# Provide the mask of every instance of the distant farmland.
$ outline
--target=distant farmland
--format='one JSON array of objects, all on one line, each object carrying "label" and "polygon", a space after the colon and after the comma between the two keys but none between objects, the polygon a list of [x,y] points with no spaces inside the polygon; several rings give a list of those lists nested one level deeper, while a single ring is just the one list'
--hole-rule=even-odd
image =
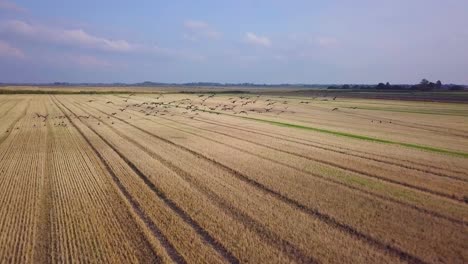
[{"label": "distant farmland", "polygon": [[111,263],[415,263],[468,263],[468,104],[346,98],[331,96],[285,96],[246,94],[178,93],[120,94],[22,94],[0,95],[0,263],[52,263],[75,262]]}]

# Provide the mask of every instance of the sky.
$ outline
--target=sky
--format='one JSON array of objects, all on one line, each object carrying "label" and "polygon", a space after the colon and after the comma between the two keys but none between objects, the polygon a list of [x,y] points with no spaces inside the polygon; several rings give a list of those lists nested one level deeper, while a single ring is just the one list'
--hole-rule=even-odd
[{"label": "sky", "polygon": [[128,83],[148,81],[178,83],[188,82],[255,83],[304,83],[313,84],[376,83],[380,82],[401,83],[418,83],[423,77],[433,81],[440,80],[444,83],[468,84],[468,0],[234,0],[165,1],[151,0],[130,1],[126,0],[85,0],[75,1],[53,0],[0,0],[0,82],[124,82]]}]

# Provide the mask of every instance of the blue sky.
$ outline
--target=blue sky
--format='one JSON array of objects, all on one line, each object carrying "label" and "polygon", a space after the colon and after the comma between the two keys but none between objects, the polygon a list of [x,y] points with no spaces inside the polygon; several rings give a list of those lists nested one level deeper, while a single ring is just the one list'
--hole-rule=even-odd
[{"label": "blue sky", "polygon": [[450,83],[468,83],[468,0],[338,0],[294,1],[279,0],[197,1],[118,1],[0,0],[0,82],[139,82],[143,81],[176,82],[208,81],[221,82],[288,83],[373,83],[389,81],[393,83],[414,83],[423,78]]}]

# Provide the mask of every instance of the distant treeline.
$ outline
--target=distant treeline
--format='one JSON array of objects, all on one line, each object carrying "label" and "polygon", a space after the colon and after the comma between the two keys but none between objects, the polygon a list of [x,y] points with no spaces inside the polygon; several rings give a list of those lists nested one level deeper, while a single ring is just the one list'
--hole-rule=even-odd
[{"label": "distant treeline", "polygon": [[385,91],[396,90],[431,91],[438,90],[444,90],[459,91],[464,90],[468,87],[465,86],[452,84],[444,84],[439,80],[434,83],[427,80],[428,79],[423,79],[419,84],[413,85],[393,85],[388,82],[384,84],[385,83],[380,83],[376,85],[351,85],[347,84],[343,85],[334,85],[328,86],[328,89],[350,89],[355,90],[366,89],[381,90]]},{"label": "distant treeline", "polygon": [[[228,90],[224,91],[210,91],[205,93],[218,94],[243,94],[250,93],[249,91],[231,90]],[[193,94],[204,93],[201,91],[182,91],[179,93],[186,94]]]},{"label": "distant treeline", "polygon": [[70,87],[75,87],[79,86],[86,87],[156,87],[160,86],[173,87],[195,87],[199,88],[206,87],[245,87],[272,88],[291,87],[314,88],[326,88],[328,85],[318,84],[266,84],[244,83],[228,83],[206,82],[175,83],[169,83],[155,82],[145,81],[147,82],[135,83],[71,83],[65,82],[43,83],[0,83],[0,86],[35,86]]},{"label": "distant treeline", "polygon": [[[451,84],[442,84],[442,82],[438,81],[434,83],[424,79],[418,84],[413,85],[409,84],[400,84],[380,83],[376,85],[364,84],[346,84],[342,85],[328,84],[290,84],[286,83],[282,84],[267,84],[245,83],[228,83],[206,82],[174,83],[153,82],[149,81],[137,83],[76,83],[60,82],[36,84],[32,83],[26,83],[22,84],[18,83],[0,83],[0,86],[26,86],[49,87],[96,87],[100,88],[113,87],[186,87],[202,89],[208,87],[218,88],[225,87],[259,88],[295,88],[318,89],[351,89],[355,90],[370,89],[386,91],[391,90],[414,90],[421,91],[444,90],[461,90],[468,89],[467,86]],[[91,92],[85,91],[82,93],[93,93]],[[63,93],[61,90],[59,93]]]},{"label": "distant treeline", "polygon": [[97,91],[93,90],[85,91],[75,91],[53,90],[29,90],[21,89],[17,90],[9,89],[0,89],[0,94],[130,94],[135,92],[131,91]]}]

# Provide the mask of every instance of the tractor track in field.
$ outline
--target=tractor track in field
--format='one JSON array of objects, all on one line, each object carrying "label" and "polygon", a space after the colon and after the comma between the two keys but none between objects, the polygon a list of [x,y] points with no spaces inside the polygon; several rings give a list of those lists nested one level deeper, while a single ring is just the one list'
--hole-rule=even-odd
[{"label": "tractor track in field", "polygon": [[[141,220],[151,232],[155,238],[159,241],[173,262],[183,264],[187,263],[185,259],[180,254],[159,228],[152,220],[143,210],[138,202],[133,198],[129,192],[124,186],[120,180],[110,166],[106,160],[91,142],[89,139],[84,133],[71,119],[58,104],[60,104],[65,107],[61,102],[54,98],[58,102],[52,101],[65,116],[70,123],[77,131],[90,147],[99,159],[104,167],[111,177],[115,185],[125,198],[127,202],[135,213]],[[151,253],[156,261],[161,262],[160,258],[157,253],[152,250],[151,249]]]},{"label": "tractor track in field", "polygon": [[[184,170],[178,167],[168,160],[164,158],[155,152],[149,150],[133,139],[127,136],[110,125],[102,119],[100,122],[105,125],[121,137],[130,142],[141,150],[160,162],[165,166],[174,172],[196,189],[205,195],[223,211],[249,228],[257,233],[261,234],[260,238],[267,240],[265,242],[289,254],[292,258],[301,263],[318,263],[318,261],[311,257],[307,256],[307,254],[296,247],[289,242],[283,239],[254,219],[241,211],[235,208],[217,194],[202,184],[196,181],[194,177]],[[97,120],[100,120],[98,118],[82,108],[77,106],[81,110]]]},{"label": "tractor track in field", "polygon": [[[147,134],[188,152],[211,163],[216,166],[230,173],[240,180],[256,188],[266,194],[270,195],[287,204],[331,226],[351,236],[372,246],[377,249],[397,257],[405,261],[412,263],[425,263],[423,260],[394,246],[387,244],[357,230],[353,227],[349,225],[341,223],[329,215],[323,213],[316,209],[308,207],[280,193],[275,191],[264,185],[252,179],[240,172],[213,159],[167,139],[156,135],[132,124],[118,117],[112,116],[112,117],[125,123]],[[96,110],[108,115],[108,114],[97,109]]]},{"label": "tractor track in field", "polygon": [[[87,127],[94,133],[114,151],[134,172],[138,175],[153,193],[160,199],[177,215],[186,223],[201,237],[203,241],[209,245],[229,263],[239,263],[239,260],[227,249],[218,241],[213,237],[197,222],[186,212],[173,201],[150,180],[148,176],[143,173],[137,166],[126,157],[114,146],[106,139],[104,138],[91,127],[89,125],[82,123]],[[76,114],[63,104],[61,105],[71,113],[76,116]]]},{"label": "tractor track in field", "polygon": [[46,126],[47,132],[45,153],[46,153],[43,176],[42,183],[42,194],[39,202],[38,213],[38,223],[36,227],[35,247],[34,250],[33,259],[35,263],[51,263],[51,230],[52,230],[50,218],[50,213],[52,205],[52,189],[49,172],[52,146],[51,146],[54,139],[54,134],[52,133],[49,121],[46,121]]},{"label": "tractor track in field", "polygon": [[[125,214],[123,222],[121,219],[117,219],[118,223],[122,223],[130,225],[130,229],[134,236],[135,245],[134,250],[138,248],[138,254],[136,257],[141,261],[148,263],[161,263],[162,259],[156,254],[150,241],[147,239],[148,237],[142,229],[146,229],[145,225],[143,221],[132,208],[130,203],[125,200],[125,196],[120,192],[117,185],[113,181],[111,176],[99,158],[95,154],[92,148],[87,144],[89,144],[77,131],[71,123],[66,129],[70,144],[76,145],[81,150],[80,155],[82,159],[87,159],[91,163],[83,165],[90,171],[93,166],[103,178],[102,178],[111,189],[109,189],[112,193],[118,200],[123,202],[118,202],[115,207],[116,209],[121,210],[121,214]],[[59,113],[62,111],[54,103],[51,97],[49,97],[49,104],[51,107],[48,112],[51,113]],[[54,142],[56,148],[61,147],[60,143]],[[73,159],[62,157],[58,157],[61,159],[72,160],[76,161]],[[79,175],[82,170],[75,171],[75,175]],[[109,206],[114,208],[114,204],[105,203]],[[97,247],[96,243],[93,247]],[[50,123],[52,129],[52,123]],[[57,258],[60,255],[56,255]],[[97,182],[96,185],[98,187]]]}]

